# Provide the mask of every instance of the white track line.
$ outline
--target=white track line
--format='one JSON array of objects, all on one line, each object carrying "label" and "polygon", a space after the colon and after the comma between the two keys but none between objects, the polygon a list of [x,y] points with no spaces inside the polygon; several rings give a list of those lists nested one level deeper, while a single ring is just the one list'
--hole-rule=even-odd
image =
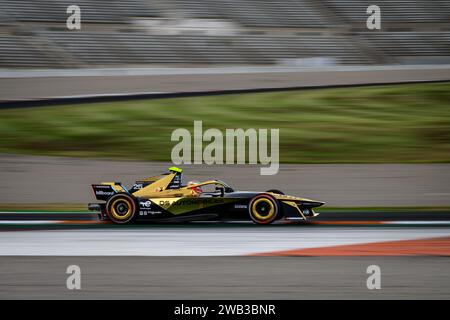
[{"label": "white track line", "polygon": [[60,224],[64,223],[64,221],[50,220],[0,220],[0,225],[39,225],[56,224]]},{"label": "white track line", "polygon": [[150,228],[74,230],[32,231],[4,232],[0,234],[0,255],[4,255],[83,256],[221,256],[240,255],[305,248],[312,248],[375,242],[418,239],[450,236],[450,228],[342,228],[316,227],[300,226],[296,228],[248,228],[244,227],[232,228],[168,228]]},{"label": "white track line", "polygon": [[387,65],[369,66],[365,65],[355,66],[335,66],[313,67],[275,66],[245,66],[190,68],[99,68],[65,69],[30,69],[26,70],[6,69],[0,69],[0,78],[8,78],[59,77],[120,76],[145,76],[168,75],[193,75],[216,74],[266,73],[307,72],[369,71],[416,70],[432,70],[436,69],[441,70],[450,68],[449,64],[441,65]]}]

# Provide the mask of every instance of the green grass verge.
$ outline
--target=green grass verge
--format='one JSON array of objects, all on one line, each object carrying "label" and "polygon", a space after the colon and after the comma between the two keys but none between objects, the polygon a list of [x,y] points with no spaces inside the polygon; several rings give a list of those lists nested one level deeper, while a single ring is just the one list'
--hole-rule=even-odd
[{"label": "green grass verge", "polygon": [[0,111],[0,152],[66,156],[169,161],[172,147],[177,143],[170,141],[171,133],[175,128],[192,128],[194,120],[202,120],[204,129],[209,128],[280,128],[280,161],[286,163],[372,163],[395,162],[450,162],[450,83],[437,83],[299,91],[279,92],[184,98],[57,106],[31,109],[13,109]]}]

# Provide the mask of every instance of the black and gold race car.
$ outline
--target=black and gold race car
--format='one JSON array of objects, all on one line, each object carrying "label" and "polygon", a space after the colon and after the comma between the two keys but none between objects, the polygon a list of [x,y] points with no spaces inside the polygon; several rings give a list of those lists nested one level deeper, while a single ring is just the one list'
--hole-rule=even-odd
[{"label": "black and gold race car", "polygon": [[100,203],[92,203],[88,205],[89,210],[97,211],[101,220],[109,220],[115,223],[122,224],[142,221],[155,222],[184,221],[213,220],[251,220],[258,224],[269,224],[279,219],[292,220],[306,220],[319,215],[313,209],[324,204],[323,202],[285,195],[279,190],[269,190],[265,192],[241,191],[236,191],[224,182],[219,180],[213,180],[202,182],[191,181],[185,186],[182,181],[182,170],[171,166],[168,173],[139,180],[129,190],[119,182],[111,182],[92,185],[93,191],[97,200],[104,201]]}]

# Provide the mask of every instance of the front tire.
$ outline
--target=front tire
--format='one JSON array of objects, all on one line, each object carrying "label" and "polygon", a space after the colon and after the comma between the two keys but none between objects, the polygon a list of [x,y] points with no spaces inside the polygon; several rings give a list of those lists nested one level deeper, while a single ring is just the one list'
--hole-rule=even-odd
[{"label": "front tire", "polygon": [[134,219],[136,212],[136,203],[134,199],[130,195],[126,194],[117,194],[109,199],[106,205],[106,212],[109,219],[113,222],[117,224],[125,224],[130,222]]},{"label": "front tire", "polygon": [[250,217],[255,223],[260,224],[269,224],[275,221],[278,215],[279,207],[277,201],[270,195],[263,194],[255,197],[250,201],[249,207],[249,211]]}]

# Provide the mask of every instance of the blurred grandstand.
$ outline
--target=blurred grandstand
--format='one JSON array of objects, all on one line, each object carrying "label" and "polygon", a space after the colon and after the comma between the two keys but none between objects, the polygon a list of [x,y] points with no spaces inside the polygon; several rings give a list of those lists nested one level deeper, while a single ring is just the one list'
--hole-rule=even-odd
[{"label": "blurred grandstand", "polygon": [[[38,0],[0,0],[0,68],[62,68],[183,66],[278,65],[298,66],[345,65],[436,64],[450,63],[450,2],[446,0],[376,1],[342,0],[128,0],[114,1],[108,0]],[[366,7],[376,3],[381,9],[382,30],[369,31],[366,27]],[[66,7],[74,4],[81,8],[82,30],[66,30]]]}]

